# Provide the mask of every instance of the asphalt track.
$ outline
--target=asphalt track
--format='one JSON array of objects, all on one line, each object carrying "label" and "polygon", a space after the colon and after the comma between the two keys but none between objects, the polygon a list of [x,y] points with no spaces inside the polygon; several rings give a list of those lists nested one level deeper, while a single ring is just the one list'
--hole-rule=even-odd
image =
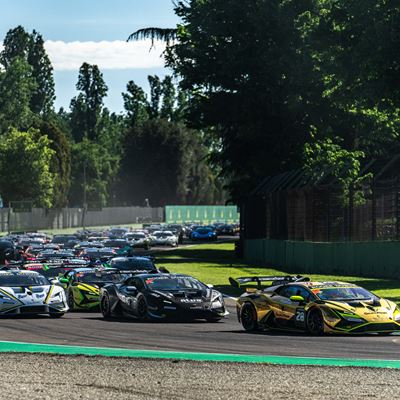
[{"label": "asphalt track", "polygon": [[330,336],[314,337],[304,334],[270,333],[250,334],[245,332],[236,320],[234,308],[230,305],[229,309],[231,313],[224,321],[218,323],[196,322],[169,323],[151,322],[143,322],[132,320],[104,320],[99,313],[91,313],[73,312],[60,319],[52,319],[48,317],[36,317],[0,318],[0,341],[7,341],[80,346],[107,347],[167,351],[218,353],[231,354],[250,354],[308,357],[347,358],[369,359],[400,360],[400,336],[393,335],[387,336],[370,335],[358,336]]},{"label": "asphalt track", "polygon": [[132,320],[104,320],[100,313],[75,312],[67,313],[62,319],[53,319],[49,317],[0,317],[0,341],[22,342],[76,346],[105,347],[144,350],[190,352],[298,357],[347,358],[389,360],[400,360],[400,335],[381,336],[377,335],[347,336],[328,336],[314,337],[304,334],[291,334],[278,332],[250,334],[245,332],[237,321],[234,300],[227,299],[227,304],[230,315],[220,323],[194,322],[171,323],[159,322],[143,322]]}]

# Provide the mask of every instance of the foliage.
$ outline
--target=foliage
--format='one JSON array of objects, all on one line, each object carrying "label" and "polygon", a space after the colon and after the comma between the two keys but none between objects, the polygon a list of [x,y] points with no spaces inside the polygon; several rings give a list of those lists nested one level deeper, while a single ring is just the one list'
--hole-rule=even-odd
[{"label": "foliage", "polygon": [[70,204],[73,206],[82,206],[84,203],[84,194],[86,191],[86,203],[90,206],[101,207],[107,205],[108,193],[108,185],[114,169],[113,163],[114,161],[107,151],[105,152],[102,145],[91,141],[85,137],[81,142],[73,144],[71,150],[71,167],[72,177],[70,193]]},{"label": "foliage", "polygon": [[39,131],[31,129],[27,132],[20,132],[15,129],[11,129],[8,133],[3,135],[0,144],[0,187],[1,193],[6,202],[13,201],[21,201],[28,200],[33,201],[35,206],[48,208],[52,206],[54,183],[54,176],[50,169],[51,162],[55,152],[50,148],[50,141],[47,136],[41,135]]},{"label": "foliage", "polygon": [[0,132],[7,132],[12,127],[19,129],[28,129],[34,116],[30,108],[30,102],[32,94],[36,87],[36,83],[32,77],[32,69],[24,58],[16,57],[11,60],[8,68],[2,72],[0,70]]},{"label": "foliage", "polygon": [[97,65],[90,65],[84,62],[80,69],[76,88],[81,93],[71,101],[71,111],[72,109],[71,122],[72,134],[75,140],[81,140],[85,137],[91,140],[97,140],[99,136],[99,131],[98,127],[101,116],[104,98],[107,94],[108,89],[104,81],[103,76]]},{"label": "foliage", "polygon": [[30,100],[29,109],[35,114],[48,115],[53,109],[55,97],[55,92],[52,66],[44,47],[44,41],[41,35],[34,30],[31,35],[25,31],[23,27],[19,26],[8,31],[3,43],[4,47],[0,55],[0,62],[7,71],[14,68],[14,63],[16,59],[24,60],[30,67],[30,77],[34,82],[30,95]]},{"label": "foliage", "polygon": [[42,122],[38,128],[41,134],[47,136],[50,141],[49,145],[53,152],[53,156],[51,161],[50,170],[54,176],[54,188],[53,207],[59,208],[66,207],[68,203],[68,195],[70,186],[71,164],[71,152],[70,145],[65,134],[53,123],[46,122]]}]

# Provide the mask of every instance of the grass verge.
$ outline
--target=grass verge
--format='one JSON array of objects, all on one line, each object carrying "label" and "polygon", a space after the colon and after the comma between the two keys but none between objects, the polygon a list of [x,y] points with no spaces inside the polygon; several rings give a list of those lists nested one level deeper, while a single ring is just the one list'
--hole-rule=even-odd
[{"label": "grass verge", "polygon": [[[230,276],[235,277],[251,275],[275,275],[304,274],[302,270],[292,272],[270,267],[252,266],[235,257],[233,243],[223,243],[221,244],[203,244],[174,250],[157,254],[157,265],[166,267],[172,272],[190,274],[205,283],[214,285],[216,289],[233,296],[239,296],[244,290],[232,288],[229,284],[228,279]],[[392,279],[366,278],[353,276],[315,275],[307,275],[313,280],[331,281],[333,280],[351,282],[361,286],[375,293],[379,296],[395,301],[396,303],[400,303],[400,281]]]}]

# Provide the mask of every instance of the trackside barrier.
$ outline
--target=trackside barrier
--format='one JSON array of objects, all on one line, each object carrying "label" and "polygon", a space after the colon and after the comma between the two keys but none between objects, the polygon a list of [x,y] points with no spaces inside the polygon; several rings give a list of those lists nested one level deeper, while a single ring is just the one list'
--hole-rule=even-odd
[{"label": "trackside barrier", "polygon": [[234,223],[239,222],[239,216],[237,206],[166,206],[165,211],[166,223],[183,223],[187,222],[202,223],[211,223],[221,221],[221,222]]},{"label": "trackside barrier", "polygon": [[267,239],[250,239],[244,241],[244,258],[247,263],[257,264],[282,268],[292,273],[327,274],[337,274],[341,275],[400,279],[400,241],[364,242],[337,242],[333,243],[288,241]]}]

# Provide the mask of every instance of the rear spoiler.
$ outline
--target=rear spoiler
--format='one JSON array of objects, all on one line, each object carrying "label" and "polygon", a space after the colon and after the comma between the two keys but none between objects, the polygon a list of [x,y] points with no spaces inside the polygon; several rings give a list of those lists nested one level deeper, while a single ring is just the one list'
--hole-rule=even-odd
[{"label": "rear spoiler", "polygon": [[243,285],[250,283],[256,283],[260,289],[262,282],[271,282],[272,285],[283,284],[293,282],[309,281],[309,278],[298,275],[296,276],[257,276],[243,277],[235,278],[229,277],[229,281],[232,287],[239,288]]}]

